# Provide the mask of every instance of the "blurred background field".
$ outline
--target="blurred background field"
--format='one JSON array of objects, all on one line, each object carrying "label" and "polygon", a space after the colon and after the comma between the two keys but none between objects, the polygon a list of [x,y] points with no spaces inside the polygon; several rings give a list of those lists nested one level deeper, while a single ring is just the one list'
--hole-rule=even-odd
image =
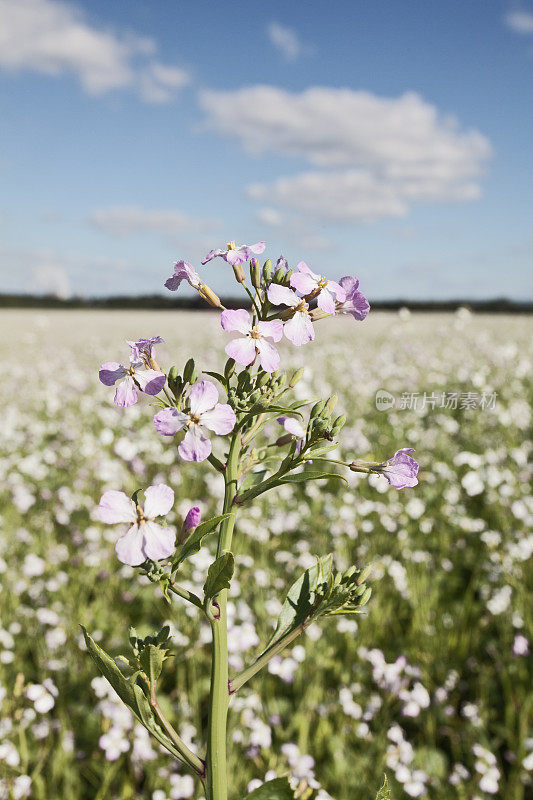
[{"label": "blurred background field", "polygon": [[[533,747],[530,656],[533,534],[529,481],[532,320],[526,317],[474,316],[464,310],[449,315],[371,314],[363,325],[344,319],[318,325],[316,347],[284,350],[286,367],[307,366],[297,390],[301,397],[339,394],[339,409],[349,416],[342,437],[342,457],[385,458],[404,445],[414,447],[421,466],[419,487],[397,492],[382,479],[349,474],[349,487],[336,483],[274,490],[240,513],[236,544],[239,553],[230,606],[231,667],[238,670],[268,636],[288,585],[320,555],[333,550],[338,568],[374,564],[369,614],[312,626],[303,638],[237,695],[230,710],[232,800],[240,800],[251,782],[287,772],[324,787],[321,797],[348,800],[373,798],[387,771],[395,798],[526,800],[532,793]],[[126,339],[161,334],[167,343],[157,352],[161,365],[181,367],[191,351],[202,369],[219,368],[224,344],[216,314],[162,312],[11,311],[2,312],[0,364],[0,563],[2,590],[0,604],[0,797],[31,797],[37,800],[175,800],[202,795],[186,772],[174,767],[109,691],[82,647],[80,621],[113,654],[127,651],[127,626],[171,624],[176,656],[164,665],[169,715],[192,746],[202,749],[208,685],[209,633],[179,599],[169,607],[158,591],[113,556],[117,531],[95,522],[94,509],[103,490],[113,487],[127,492],[162,480],[175,488],[176,504],[169,521],[177,525],[190,506],[198,503],[205,515],[218,512],[222,498],[220,477],[208,466],[178,463],[174,446],[155,433],[146,401],[124,411],[113,406],[112,391],[98,384],[98,364],[127,357]],[[188,565],[183,582],[199,589],[209,562],[210,542]],[[374,397],[381,388],[396,397],[395,406],[378,412]],[[443,393],[458,392],[457,408],[440,406]]]}]

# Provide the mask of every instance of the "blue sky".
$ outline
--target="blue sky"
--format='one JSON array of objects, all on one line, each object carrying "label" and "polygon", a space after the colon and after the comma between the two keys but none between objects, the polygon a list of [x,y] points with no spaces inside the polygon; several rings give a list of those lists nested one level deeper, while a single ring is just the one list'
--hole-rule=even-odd
[{"label": "blue sky", "polygon": [[[354,273],[370,298],[531,297],[533,265],[533,102],[533,2],[398,0],[310,0],[304,3],[196,2],[130,0],[66,2],[53,0],[0,0],[0,291],[94,295],[159,293],[174,261],[183,257],[197,266],[206,251],[233,239],[246,244],[265,239],[272,258],[282,253],[294,264],[301,259],[333,278]],[[232,274],[220,260],[206,266],[202,274],[219,294],[232,292]]]}]

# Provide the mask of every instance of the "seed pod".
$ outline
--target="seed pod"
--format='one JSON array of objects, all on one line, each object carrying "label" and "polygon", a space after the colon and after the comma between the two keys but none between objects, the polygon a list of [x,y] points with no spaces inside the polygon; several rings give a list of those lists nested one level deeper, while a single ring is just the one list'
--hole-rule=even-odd
[{"label": "seed pod", "polygon": [[198,375],[195,366],[194,358],[190,358],[187,362],[184,368],[183,377],[184,383],[192,384],[196,382]]},{"label": "seed pod", "polygon": [[233,267],[234,274],[236,278],[236,279],[240,284],[245,283],[246,280],[244,271],[241,264],[239,263],[240,264],[236,264],[232,265]]},{"label": "seed pod", "polygon": [[255,257],[250,260],[250,275],[252,286],[259,288],[261,284],[261,275],[258,261]]},{"label": "seed pod", "polygon": [[264,263],[263,268],[263,274],[264,280],[268,283],[270,282],[272,273],[272,264],[271,259],[267,259]]},{"label": "seed pod", "polygon": [[320,415],[324,409],[326,404],[326,401],[321,400],[323,401],[318,401],[312,408],[310,414],[310,418],[312,419]]},{"label": "seed pod", "polygon": [[235,370],[235,363],[234,359],[230,358],[229,358],[226,363],[224,369],[224,373],[225,377],[229,380],[233,374]]},{"label": "seed pod", "polygon": [[296,385],[301,379],[304,373],[304,369],[305,368],[301,367],[293,373],[293,374],[289,381],[289,387],[293,389]]}]

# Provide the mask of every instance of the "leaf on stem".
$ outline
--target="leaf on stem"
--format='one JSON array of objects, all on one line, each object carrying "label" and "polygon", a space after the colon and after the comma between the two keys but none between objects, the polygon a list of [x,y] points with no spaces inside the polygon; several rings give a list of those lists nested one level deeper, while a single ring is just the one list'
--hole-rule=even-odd
[{"label": "leaf on stem", "polygon": [[287,778],[276,778],[263,784],[246,796],[245,800],[294,800],[294,792],[291,788]]},{"label": "leaf on stem", "polygon": [[172,572],[174,573],[179,565],[186,559],[200,550],[204,538],[215,531],[221,522],[231,516],[230,512],[212,518],[198,525],[194,531],[181,547],[174,559],[172,566]]},{"label": "leaf on stem", "polygon": [[391,794],[389,785],[388,780],[386,775],[384,775],[384,781],[383,785],[376,796],[376,800],[391,800]]},{"label": "leaf on stem", "polygon": [[214,598],[221,590],[229,588],[231,579],[233,575],[235,563],[233,553],[226,551],[210,565],[208,572],[207,578],[204,585],[205,598]]}]

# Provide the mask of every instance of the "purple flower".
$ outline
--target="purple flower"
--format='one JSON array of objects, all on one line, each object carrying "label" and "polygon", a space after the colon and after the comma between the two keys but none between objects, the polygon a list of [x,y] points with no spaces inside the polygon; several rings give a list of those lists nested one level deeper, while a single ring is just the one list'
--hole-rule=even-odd
[{"label": "purple flower", "polygon": [[272,284],[268,290],[268,300],[275,305],[284,305],[294,310],[291,317],[284,325],[284,334],[294,345],[299,346],[313,340],[315,336],[313,325],[309,313],[309,307],[305,300],[301,298],[292,289],[276,284]]},{"label": "purple flower", "polygon": [[189,410],[184,412],[174,407],[166,408],[156,414],[154,418],[154,423],[157,431],[161,434],[167,436],[174,436],[179,430],[186,430],[185,436],[178,448],[178,453],[184,460],[200,462],[206,459],[210,454],[212,449],[211,441],[203,434],[204,427],[219,435],[224,435],[230,432],[234,428],[236,421],[235,413],[229,405],[218,403],[218,392],[214,384],[204,380],[193,385],[188,394]]},{"label": "purple flower", "polygon": [[160,335],[146,339],[140,339],[134,342],[128,340],[127,343],[131,349],[130,361],[135,362],[144,362],[147,366],[151,366],[150,361],[155,358],[155,345],[157,344],[164,343],[164,339]]},{"label": "purple flower", "polygon": [[148,366],[154,354],[152,345],[164,341],[159,337],[153,337],[149,339],[141,339],[136,342],[128,342],[131,349],[130,360],[130,365],[126,366],[116,362],[106,362],[99,368],[99,379],[104,385],[111,386],[118,382],[114,399],[115,404],[122,407],[127,407],[136,403],[138,399],[138,389],[150,395],[156,395],[162,390],[167,377],[160,371],[151,368],[141,369]]},{"label": "purple flower", "polygon": [[408,454],[414,452],[414,448],[405,448],[397,451],[392,458],[377,467],[373,468],[373,470],[385,476],[391,486],[397,489],[416,486],[418,483],[417,475],[419,470],[419,464]]},{"label": "purple flower", "polygon": [[276,271],[282,268],[284,272],[287,272],[289,267],[287,259],[286,259],[281,255],[280,255],[276,262],[275,268],[275,272]]},{"label": "purple flower", "polygon": [[265,339],[269,338],[278,343],[283,336],[283,324],[280,320],[266,321],[260,321],[253,326],[249,312],[245,308],[236,310],[224,310],[221,315],[221,326],[226,331],[237,331],[243,334],[243,337],[232,340],[225,348],[225,353],[243,367],[253,363],[258,353],[262,369],[266,372],[274,372],[280,367],[280,357],[275,347]]},{"label": "purple flower", "polygon": [[338,301],[336,304],[336,313],[342,313],[351,314],[355,320],[361,321],[365,319],[368,314],[370,309],[370,305],[366,297],[358,290],[359,280],[351,276],[346,276],[340,279],[340,286],[344,289],[346,297],[343,302]]},{"label": "purple flower", "polygon": [[174,491],[164,484],[149,486],[144,493],[145,497],[144,510],[139,504],[137,505],[122,491],[111,490],[103,493],[97,511],[97,515],[100,521],[107,524],[131,523],[130,527],[118,540],[115,547],[119,561],[131,566],[138,566],[148,559],[155,561],[167,558],[173,553],[175,545],[175,533],[153,521],[156,517],[166,515],[174,505]]},{"label": "purple flower", "polygon": [[199,525],[201,518],[201,512],[199,507],[192,507],[188,512],[185,518],[183,525],[183,531],[186,533],[190,533]]},{"label": "purple flower", "polygon": [[202,282],[198,274],[190,263],[183,260],[179,260],[174,265],[174,274],[165,283],[165,287],[172,291],[176,291],[179,287],[182,281],[185,280],[194,288],[198,290],[202,286]]},{"label": "purple flower", "polygon": [[257,255],[263,253],[265,249],[265,240],[252,245],[246,246],[247,245],[236,246],[234,241],[227,243],[227,250],[217,249],[211,250],[204,258],[201,263],[204,265],[215,257],[221,257],[231,265],[236,265],[248,261],[253,254]]},{"label": "purple flower", "polygon": [[319,308],[326,313],[334,315],[336,300],[343,303],[346,298],[346,293],[342,286],[335,282],[327,279],[323,276],[315,273],[310,269],[306,263],[302,261],[298,264],[296,268],[299,272],[293,274],[290,279],[291,286],[305,296],[311,296],[310,299],[317,298],[317,303]]}]

